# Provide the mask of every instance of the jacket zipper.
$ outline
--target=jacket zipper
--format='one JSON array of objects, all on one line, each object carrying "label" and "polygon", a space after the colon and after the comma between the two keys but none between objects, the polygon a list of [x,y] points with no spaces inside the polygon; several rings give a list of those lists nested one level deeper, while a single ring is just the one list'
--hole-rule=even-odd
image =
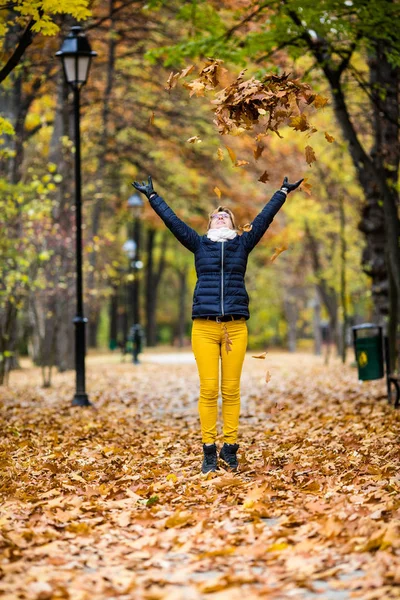
[{"label": "jacket zipper", "polygon": [[221,242],[221,316],[224,316],[224,306],[223,302],[224,292],[224,242]]}]

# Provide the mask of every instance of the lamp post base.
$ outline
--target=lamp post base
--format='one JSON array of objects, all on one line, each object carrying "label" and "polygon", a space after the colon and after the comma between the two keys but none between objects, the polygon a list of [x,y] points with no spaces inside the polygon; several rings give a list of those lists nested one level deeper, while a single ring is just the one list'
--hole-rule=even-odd
[{"label": "lamp post base", "polygon": [[90,402],[86,393],[76,393],[72,401],[72,406],[83,406],[81,407],[93,406]]}]

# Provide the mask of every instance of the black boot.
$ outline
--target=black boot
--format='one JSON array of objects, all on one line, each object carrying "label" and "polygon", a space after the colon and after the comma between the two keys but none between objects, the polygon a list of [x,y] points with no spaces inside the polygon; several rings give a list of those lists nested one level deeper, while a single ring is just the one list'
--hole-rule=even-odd
[{"label": "black boot", "polygon": [[202,473],[207,473],[211,471],[215,471],[218,469],[217,462],[217,449],[215,444],[209,445],[203,444],[203,449],[204,457],[202,467]]},{"label": "black boot", "polygon": [[229,444],[225,443],[221,449],[220,453],[220,457],[227,465],[231,470],[236,471],[238,467],[238,462],[236,454],[239,447],[239,444]]}]

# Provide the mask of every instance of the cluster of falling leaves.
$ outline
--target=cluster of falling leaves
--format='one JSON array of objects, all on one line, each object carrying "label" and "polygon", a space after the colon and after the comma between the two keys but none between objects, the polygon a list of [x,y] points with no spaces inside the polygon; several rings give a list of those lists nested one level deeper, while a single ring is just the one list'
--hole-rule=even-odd
[{"label": "cluster of falling leaves", "polygon": [[246,359],[242,379],[242,409],[240,430],[239,471],[235,474],[221,470],[207,476],[200,475],[201,447],[197,409],[198,381],[196,365],[128,364],[88,364],[88,390],[97,410],[70,408],[74,385],[73,373],[56,374],[54,389],[40,389],[40,370],[12,372],[11,387],[0,389],[1,422],[0,457],[0,547],[1,563],[0,596],[6,600],[134,598],[138,600],[239,599],[303,597],[303,591],[317,592],[323,582],[323,598],[341,594],[365,600],[398,598],[400,579],[400,504],[399,451],[400,415],[378,397],[384,395],[382,380],[359,386],[355,370],[337,363],[325,367],[318,357],[268,352],[274,376],[267,388],[257,382],[264,380],[262,361]]},{"label": "cluster of falling leaves", "polygon": [[[326,106],[329,99],[313,92],[310,85],[292,77],[288,74],[276,75],[267,75],[260,80],[253,77],[244,80],[246,69],[242,71],[232,83],[221,90],[217,91],[223,61],[215,59],[209,59],[196,78],[189,82],[183,82],[183,86],[189,90],[191,96],[204,96],[209,91],[214,92],[215,97],[212,103],[214,107],[215,123],[220,134],[239,135],[245,131],[252,131],[256,125],[262,125],[262,131],[255,136],[256,145],[254,152],[255,160],[259,159],[264,149],[262,141],[271,131],[281,137],[280,129],[284,126],[290,126],[294,131],[306,132],[309,138],[318,130],[309,123],[306,112],[311,106],[318,110]],[[193,65],[177,73],[171,72],[166,85],[168,91],[174,88],[180,80],[193,73]],[[310,166],[317,159],[314,150],[310,145],[305,145],[305,160]],[[247,165],[248,161],[237,159],[232,149],[225,146],[234,166],[239,167]],[[269,179],[269,173],[265,170],[258,180],[264,183]],[[201,143],[199,136],[193,136],[186,141],[190,143]],[[217,152],[217,158],[223,161],[224,153],[220,147]],[[334,142],[334,137],[325,132],[325,139],[330,143]],[[302,188],[309,194],[310,184],[303,184]]]}]

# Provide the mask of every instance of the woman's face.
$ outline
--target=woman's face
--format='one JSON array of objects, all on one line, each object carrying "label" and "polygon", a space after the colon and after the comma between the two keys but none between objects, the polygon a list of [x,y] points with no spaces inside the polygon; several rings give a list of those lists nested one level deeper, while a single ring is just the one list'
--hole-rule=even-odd
[{"label": "woman's face", "polygon": [[213,214],[211,218],[210,229],[226,227],[225,228],[233,229],[233,225],[229,214],[225,212],[221,211],[214,214]]}]

